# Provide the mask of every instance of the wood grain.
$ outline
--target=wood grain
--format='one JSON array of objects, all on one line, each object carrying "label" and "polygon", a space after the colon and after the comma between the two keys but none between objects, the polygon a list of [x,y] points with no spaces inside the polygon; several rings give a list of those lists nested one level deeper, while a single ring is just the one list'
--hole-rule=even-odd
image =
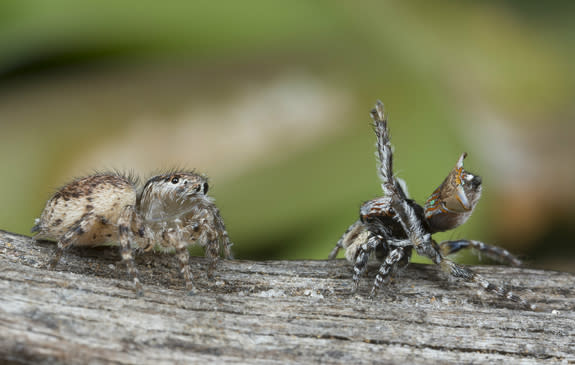
[{"label": "wood grain", "polygon": [[473,267],[476,271],[496,283],[505,284],[521,295],[544,308],[544,312],[525,311],[470,284],[446,280],[436,266],[413,264],[390,284],[374,301],[367,298],[377,264],[370,265],[369,278],[363,279],[358,295],[350,295],[351,267],[346,261],[220,261],[212,280],[206,279],[207,260],[193,257],[191,264],[198,290],[195,295],[186,295],[175,256],[159,254],[140,254],[136,261],[146,293],[138,299],[133,292],[116,248],[74,249],[65,255],[54,272],[45,268],[54,250],[54,243],[37,243],[28,237],[0,231],[0,364],[48,364],[127,363],[150,364],[193,363],[346,363],[350,364],[383,363],[575,363],[575,274],[498,266]]}]

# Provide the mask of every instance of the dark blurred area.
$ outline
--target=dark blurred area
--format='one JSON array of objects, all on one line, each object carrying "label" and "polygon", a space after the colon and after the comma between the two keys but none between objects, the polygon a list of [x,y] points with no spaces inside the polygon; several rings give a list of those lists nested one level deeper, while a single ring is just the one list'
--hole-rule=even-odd
[{"label": "dark blurred area", "polygon": [[[54,189],[77,176],[104,169],[132,170],[144,177],[173,166],[196,168],[212,178],[213,194],[225,218],[237,258],[274,259],[325,258],[339,237],[356,218],[361,202],[381,194],[375,168],[375,140],[367,113],[378,98],[389,110],[396,173],[407,182],[411,196],[422,204],[454,165],[461,152],[469,152],[465,168],[483,177],[483,198],[470,221],[455,231],[437,235],[437,239],[471,238],[505,247],[535,266],[575,272],[574,220],[575,216],[575,123],[575,27],[573,2],[498,1],[332,2],[296,1],[191,2],[109,1],[86,3],[71,1],[7,0],[0,2],[0,165],[3,171],[0,187],[0,228],[27,234]],[[474,255],[462,254],[460,262],[477,263]]]}]

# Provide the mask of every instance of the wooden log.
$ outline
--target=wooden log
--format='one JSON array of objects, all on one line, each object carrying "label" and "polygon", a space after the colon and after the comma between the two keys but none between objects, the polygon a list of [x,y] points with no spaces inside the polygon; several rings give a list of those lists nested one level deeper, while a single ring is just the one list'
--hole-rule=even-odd
[{"label": "wooden log", "polygon": [[7,364],[170,363],[354,363],[518,363],[531,364],[575,362],[575,274],[498,266],[480,266],[472,268],[494,282],[510,286],[519,294],[543,307],[545,312],[528,311],[469,284],[445,279],[435,265],[412,264],[373,300],[367,298],[377,267],[375,263],[369,266],[369,278],[362,280],[358,295],[350,295],[352,267],[344,260],[326,261],[220,261],[212,281],[206,278],[207,260],[193,257],[191,265],[198,291],[195,295],[187,295],[177,269],[177,259],[171,255],[149,253],[137,255],[136,261],[145,290],[144,297],[135,297],[116,248],[74,249],[67,253],[54,272],[45,268],[55,248],[53,243],[37,243],[28,237],[0,231],[0,363]]}]

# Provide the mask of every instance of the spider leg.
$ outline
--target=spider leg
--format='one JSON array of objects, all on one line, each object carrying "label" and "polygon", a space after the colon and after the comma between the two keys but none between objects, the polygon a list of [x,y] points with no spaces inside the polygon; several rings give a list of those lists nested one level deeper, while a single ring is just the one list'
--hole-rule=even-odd
[{"label": "spider leg", "polygon": [[170,246],[175,247],[176,253],[180,266],[180,271],[184,279],[185,283],[185,288],[189,291],[190,295],[195,289],[193,282],[193,277],[190,270],[189,263],[189,259],[190,255],[188,249],[188,245],[186,240],[184,240],[181,234],[182,231],[181,226],[175,229],[171,228],[164,232],[164,239],[168,240]]},{"label": "spider leg", "polygon": [[205,254],[210,260],[207,272],[208,278],[212,278],[217,263],[219,259],[220,253],[227,259],[232,259],[231,247],[233,244],[230,240],[223,219],[220,214],[219,210],[214,204],[209,204],[204,206],[194,215],[186,225],[193,239],[204,248]]},{"label": "spider leg", "polygon": [[231,242],[222,217],[218,208],[213,205],[213,210],[212,214],[214,218],[215,224],[217,231],[217,235],[219,238],[219,247],[225,259],[233,259],[233,255],[231,251],[231,247],[233,246],[233,242]]},{"label": "spider leg", "polygon": [[329,260],[335,259],[340,249],[344,249],[350,245],[365,228],[365,226],[358,220],[348,227],[348,228],[340,238],[330,253],[328,257]]},{"label": "spider leg", "polygon": [[510,291],[491,283],[480,275],[462,266],[456,264],[442,256],[439,248],[431,238],[430,234],[424,232],[420,222],[416,218],[413,208],[404,201],[399,201],[395,200],[393,204],[398,216],[400,222],[404,228],[415,247],[418,254],[423,255],[431,259],[435,263],[440,265],[444,271],[448,272],[451,276],[465,280],[465,281],[478,283],[484,290],[492,292],[507,299],[518,303],[527,308],[534,310],[538,310],[535,305],[516,295]]},{"label": "spider leg", "polygon": [[444,241],[439,244],[440,250],[444,257],[456,253],[462,249],[473,248],[493,259],[500,262],[507,263],[513,266],[522,266],[522,261],[517,258],[508,251],[500,247],[488,245],[480,241],[463,239],[459,240]]},{"label": "spider leg", "polygon": [[485,291],[492,292],[499,296],[518,303],[522,306],[531,310],[536,311],[540,309],[536,305],[531,303],[509,290],[491,283],[482,276],[465,267],[458,265],[447,259],[443,259],[440,265],[443,270],[454,277],[462,279],[465,281],[479,284]]},{"label": "spider leg", "polygon": [[[187,225],[193,230],[192,235],[193,239],[204,248],[205,255],[209,260],[209,265],[207,271],[207,277],[212,278],[219,256],[220,244],[225,228],[222,230],[218,220],[219,212],[216,207],[204,207],[194,218],[194,222]],[[223,247],[225,255],[226,247]],[[227,238],[227,232],[225,236]]]},{"label": "spider leg", "polygon": [[435,264],[439,264],[443,258],[439,250],[439,248],[431,238],[431,234],[425,231],[412,206],[409,205],[406,200],[401,198],[394,194],[391,204],[396,214],[396,218],[401,224],[409,239],[412,243],[418,254],[430,258]]},{"label": "spider leg", "polygon": [[155,247],[154,234],[148,225],[147,226],[143,220],[138,214],[133,214],[133,220],[134,224],[133,225],[134,229],[133,231],[137,236],[137,240],[138,248],[145,252],[149,252]]},{"label": "spider leg", "polygon": [[[377,139],[377,153],[379,161],[378,171],[382,182],[381,186],[384,193],[384,197],[363,205],[360,211],[362,219],[369,219],[371,215],[378,215],[378,210],[390,213],[393,218],[400,223],[411,244],[418,254],[430,258],[434,263],[439,265],[452,276],[471,282],[478,283],[484,290],[489,291],[534,310],[538,308],[510,291],[490,283],[486,279],[470,270],[458,265],[443,257],[441,249],[431,237],[431,233],[424,228],[422,221],[409,201],[399,182],[393,175],[392,163],[393,153],[390,142],[389,133],[382,103],[378,101],[371,113],[374,124],[374,129]],[[359,251],[354,268],[354,282],[356,288],[359,275],[365,271],[365,265],[367,261],[366,252],[371,252],[383,238],[377,240],[373,234],[366,244],[362,245]],[[380,268],[374,289],[374,291],[387,275],[401,261],[402,255],[398,252],[393,255],[390,254]],[[387,198],[387,205],[383,200]],[[457,244],[452,244],[455,249]],[[443,247],[449,247],[448,243]],[[391,247],[399,247],[395,245]]]},{"label": "spider leg", "polygon": [[336,258],[338,253],[339,253],[339,250],[343,248],[340,244],[342,240],[343,236],[336,244],[336,245],[331,251],[328,257],[328,260],[332,260]]},{"label": "spider leg", "polygon": [[375,279],[374,284],[371,291],[370,298],[374,298],[376,295],[378,289],[380,289],[385,279],[389,276],[390,272],[394,272],[398,264],[401,261],[405,254],[403,247],[398,247],[390,252],[381,265],[379,269]]},{"label": "spider leg", "polygon": [[216,266],[219,259],[219,245],[218,240],[214,239],[210,239],[205,248],[205,254],[209,259],[209,264],[207,272],[207,277],[211,279]]},{"label": "spider leg", "polygon": [[[438,248],[431,243],[431,235],[425,231],[412,206],[409,205],[406,199],[406,195],[400,184],[393,175],[393,168],[392,164],[393,154],[390,142],[389,132],[387,126],[387,121],[381,101],[377,101],[375,108],[371,111],[371,115],[374,122],[374,128],[377,140],[377,148],[379,163],[378,169],[382,182],[382,189],[388,201],[383,207],[390,213],[389,205],[393,210],[394,218],[399,221],[408,237],[413,244],[418,254],[428,257],[437,265],[441,260],[441,256]],[[380,204],[373,204],[369,213],[372,214],[374,209],[378,209]]]},{"label": "spider leg", "polygon": [[59,239],[56,250],[48,266],[52,270],[56,267],[60,260],[65,250],[66,250],[72,246],[88,231],[89,231],[91,226],[97,223],[97,218],[90,211],[81,217],[75,224],[71,226],[69,230]]},{"label": "spider leg", "polygon": [[383,237],[378,235],[370,234],[368,239],[364,244],[360,245],[356,253],[354,268],[352,293],[355,293],[357,290],[359,285],[359,281],[361,277],[365,272],[367,268],[367,264],[370,255],[375,249],[379,244],[382,244]]},{"label": "spider leg", "polygon": [[135,290],[138,296],[143,296],[143,289],[138,276],[138,271],[135,265],[133,255],[133,245],[134,237],[132,229],[132,223],[134,219],[134,206],[127,206],[123,208],[118,219],[118,231],[121,250],[122,261],[125,263],[129,277],[132,279]]},{"label": "spider leg", "polygon": [[379,161],[378,172],[380,178],[382,182],[382,188],[386,196],[390,193],[389,188],[396,185],[393,173],[393,153],[390,141],[389,131],[387,127],[387,117],[384,111],[384,106],[382,102],[378,100],[375,106],[371,111],[370,114],[373,120],[375,133],[377,137],[377,156]]}]

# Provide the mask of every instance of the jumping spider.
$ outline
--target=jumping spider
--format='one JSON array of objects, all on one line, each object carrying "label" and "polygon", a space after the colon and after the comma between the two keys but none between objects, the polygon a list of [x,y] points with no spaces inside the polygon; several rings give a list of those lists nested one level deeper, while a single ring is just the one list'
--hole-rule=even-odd
[{"label": "jumping spider", "polygon": [[48,202],[32,231],[37,233],[35,240],[43,239],[54,240],[58,242],[57,250],[50,264],[51,269],[56,266],[65,250],[72,246],[95,246],[118,241],[121,247],[122,260],[126,265],[128,273],[138,294],[142,294],[142,289],[132,255],[133,249],[137,248],[146,251],[156,248],[162,251],[175,251],[180,264],[180,270],[185,280],[186,289],[193,290],[192,276],[189,267],[189,254],[188,247],[196,243],[204,248],[206,256],[211,259],[207,274],[210,278],[221,251],[225,258],[231,258],[230,248],[231,244],[222,217],[212,198],[208,196],[208,187],[207,177],[192,171],[183,172],[174,171],[151,177],[140,190],[137,179],[120,173],[101,173],[74,180],[57,191]]},{"label": "jumping spider", "polygon": [[518,303],[527,308],[535,310],[536,306],[508,290],[493,284],[474,272],[449,260],[445,257],[465,248],[474,248],[496,259],[518,266],[522,263],[506,250],[473,240],[461,240],[445,241],[438,244],[432,238],[433,233],[450,230],[464,223],[471,215],[481,195],[481,178],[463,169],[463,161],[467,153],[460,155],[455,167],[436,190],[430,196],[423,207],[407,196],[404,182],[393,175],[392,162],[393,154],[383,105],[379,100],[371,113],[377,138],[378,171],[384,196],[366,202],[361,206],[359,219],[347,229],[328,257],[333,260],[341,248],[345,249],[346,259],[354,263],[353,284],[353,293],[357,290],[360,278],[365,273],[369,257],[373,252],[382,263],[376,276],[370,297],[374,297],[386,279],[398,270],[408,266],[413,248],[420,255],[429,258],[451,276],[469,282],[476,282],[484,289]]}]

